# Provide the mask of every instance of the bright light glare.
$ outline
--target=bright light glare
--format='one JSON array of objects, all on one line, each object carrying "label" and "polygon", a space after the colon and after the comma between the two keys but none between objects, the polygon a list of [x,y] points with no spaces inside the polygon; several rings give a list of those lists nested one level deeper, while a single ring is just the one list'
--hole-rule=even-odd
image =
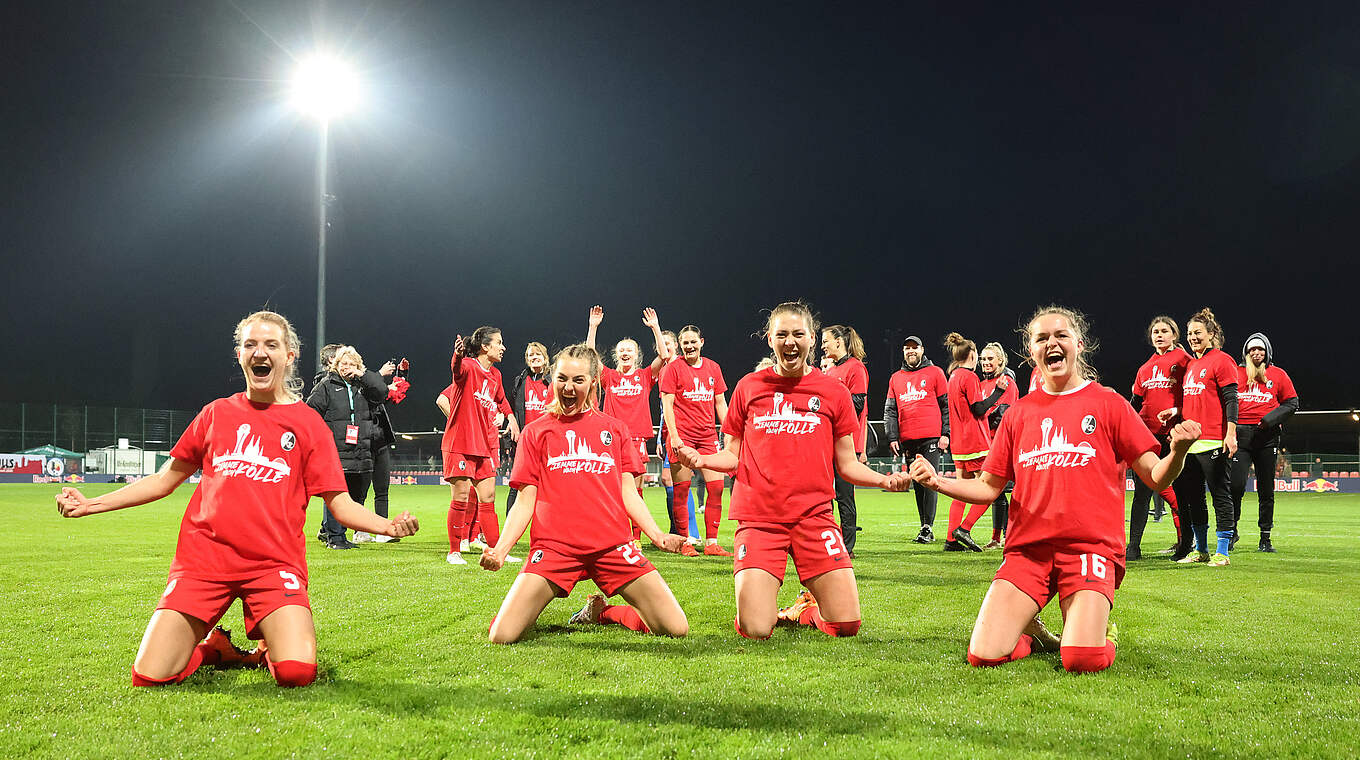
[{"label": "bright light glare", "polygon": [[354,107],[359,99],[359,82],[351,69],[339,60],[326,56],[315,56],[301,62],[292,80],[292,102],[297,109],[321,119],[329,119],[341,115]]}]

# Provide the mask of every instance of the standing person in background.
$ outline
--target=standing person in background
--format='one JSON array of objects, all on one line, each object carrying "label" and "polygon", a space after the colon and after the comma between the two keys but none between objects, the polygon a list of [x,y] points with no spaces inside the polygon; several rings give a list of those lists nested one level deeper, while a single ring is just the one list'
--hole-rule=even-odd
[{"label": "standing person in background", "polygon": [[[548,352],[545,345],[537,341],[527,344],[524,355],[526,368],[516,376],[511,396],[511,400],[514,416],[523,422],[523,428],[543,414],[551,395],[548,376]],[[507,500],[507,516],[517,497],[518,491],[511,488]],[[515,444],[512,440],[509,446],[513,452]]]},{"label": "standing person in background", "polygon": [[[865,352],[861,338],[852,326],[832,325],[822,330],[822,350],[826,358],[831,360],[833,366],[825,373],[844,385],[850,393],[858,427],[853,437],[857,461],[866,464],[868,371],[863,362]],[[842,534],[850,558],[856,557],[854,551],[858,530],[854,486],[837,474],[835,478],[835,492]]]},{"label": "standing person in background", "polygon": [[[674,495],[672,510],[675,520],[682,525],[688,523],[688,496],[692,470],[674,458],[674,451],[686,445],[704,454],[716,454],[718,441],[714,422],[722,423],[727,411],[725,392],[727,388],[719,364],[701,355],[704,342],[698,326],[688,325],[679,331],[680,360],[672,362],[663,369],[660,386],[664,423],[668,431],[668,445],[672,448],[671,464]],[[706,541],[703,553],[710,556],[733,556],[720,546],[717,539],[721,517],[724,474],[715,470],[702,469],[707,495],[704,512]],[[688,542],[680,553],[684,556],[698,556]]]},{"label": "standing person in background", "polygon": [[508,410],[499,372],[492,366],[503,358],[505,349],[501,331],[495,327],[481,326],[467,339],[457,335],[451,361],[452,383],[443,399],[448,406],[448,420],[441,445],[444,460],[443,477],[452,487],[453,497],[448,515],[447,525],[450,548],[445,560],[451,565],[467,565],[461,554],[467,523],[479,518],[490,545],[495,545],[499,537],[498,519],[494,507],[496,449],[498,436],[494,421],[497,411],[503,406],[507,408],[512,440],[518,438],[519,429],[512,410]]},{"label": "standing person in background", "polygon": [[[396,440],[395,432],[386,408],[386,403],[400,404],[404,399],[410,384],[403,378],[409,367],[409,361],[403,357],[399,362],[392,360],[386,363],[378,372],[386,379],[391,379],[387,386],[387,395],[384,402],[373,407],[372,411],[375,428],[371,444],[373,464],[372,486],[375,513],[384,518],[388,516],[390,487],[391,457],[390,451]],[[396,542],[401,539],[381,534],[373,534],[362,531],[354,531],[354,543],[370,542],[383,543]]]},{"label": "standing person in background", "polygon": [[[1238,450],[1232,460],[1231,479],[1235,526],[1240,525],[1241,508],[1249,467],[1254,467],[1257,481],[1259,542],[1257,551],[1271,553],[1276,551],[1271,540],[1274,508],[1274,473],[1279,454],[1282,424],[1299,409],[1299,399],[1289,375],[1273,363],[1273,349],[1267,336],[1258,332],[1251,335],[1243,346],[1243,363],[1238,369],[1239,403]],[[1232,542],[1234,546],[1240,536],[1236,526]]]},{"label": "standing person in background", "polygon": [[[331,430],[343,469],[350,498],[361,506],[366,500],[373,473],[372,444],[376,431],[372,408],[383,401],[387,394],[387,386],[380,374],[366,368],[360,355],[352,346],[341,346],[335,350],[327,376],[315,385],[306,403],[318,412]],[[356,546],[345,537],[345,529],[327,509],[323,516],[322,529],[327,547],[333,549],[349,549]],[[392,372],[395,368],[384,365],[383,369]]]},{"label": "standing person in background", "polygon": [[[670,358],[666,350],[656,311],[649,307],[642,310],[642,322],[652,333],[657,354],[648,367],[641,367],[641,348],[635,340],[626,337],[617,342],[612,352],[615,367],[603,366],[600,379],[605,414],[624,423],[629,429],[633,444],[638,450],[640,460],[645,466],[648,461],[647,442],[652,436],[653,429],[650,403],[651,389],[659,379],[661,370]],[[586,345],[595,350],[598,327],[604,316],[603,308],[596,304],[589,312]],[[641,526],[634,522],[632,526],[633,540],[638,542],[642,533]],[[642,498],[642,481],[640,477],[636,480],[638,496]]]},{"label": "standing person in background", "polygon": [[[953,433],[950,449],[958,477],[965,480],[976,478],[989,451],[990,433],[986,419],[989,409],[999,401],[1011,382],[1003,375],[990,395],[983,394],[975,369],[979,360],[975,343],[952,331],[944,340],[951,352],[948,389]],[[949,519],[949,537],[944,546],[945,551],[983,550],[971,537],[970,530],[990,506],[990,502],[973,504],[965,516],[965,503],[956,499],[951,501]]]},{"label": "standing person in background", "polygon": [[[950,422],[948,381],[943,371],[926,357],[921,339],[913,334],[903,341],[903,365],[890,379],[883,417],[887,439],[894,455],[902,455],[908,464],[918,455],[923,457],[938,470],[941,463],[941,451],[949,446]],[[914,490],[921,527],[914,541],[920,544],[934,542],[933,524],[936,514],[937,494],[932,490],[918,486]]]},{"label": "standing person in background", "polygon": [[[1176,498],[1181,512],[1182,535],[1194,538],[1194,554],[1188,541],[1182,540],[1172,558],[1179,563],[1204,563],[1213,567],[1228,566],[1234,527],[1229,463],[1237,451],[1236,426],[1239,409],[1237,394],[1237,365],[1222,349],[1224,334],[1212,311],[1206,307],[1195,313],[1187,322],[1186,339],[1193,356],[1187,366],[1183,389],[1183,408],[1162,411],[1158,418],[1168,422],[1181,418],[1199,423],[1203,433],[1190,449],[1183,472],[1175,483]],[[1216,519],[1216,551],[1210,556],[1207,541],[1208,516],[1205,495],[1206,487],[1211,495]]]},{"label": "standing person in background", "polygon": [[[672,507],[674,500],[674,485],[671,474],[670,463],[670,448],[667,444],[667,429],[664,423],[664,415],[658,406],[658,418],[661,422],[656,427],[656,440],[655,445],[660,463],[660,480],[666,495],[666,510],[670,520],[669,532],[680,535],[688,535],[688,519],[685,525],[677,525],[675,512]],[[679,360],[678,341],[674,331],[665,330],[661,333],[663,346],[666,354],[670,357],[666,364]]]},{"label": "standing person in background", "polygon": [[[1148,338],[1155,352],[1138,370],[1133,384],[1131,403],[1161,446],[1160,453],[1163,457],[1170,452],[1168,435],[1172,425],[1160,416],[1166,410],[1180,408],[1183,404],[1182,382],[1191,357],[1179,344],[1180,331],[1172,317],[1160,315],[1153,318],[1148,328]],[[1141,560],[1141,541],[1149,514],[1149,504],[1155,495],[1141,479],[1135,477],[1133,498],[1129,521],[1127,560]],[[1173,553],[1182,540],[1189,542],[1180,532],[1190,530],[1180,517],[1174,488],[1166,488],[1159,495],[1170,506],[1177,532],[1177,541],[1166,553]]]},{"label": "standing person in background", "polygon": [[[997,387],[999,379],[1003,376],[1008,377],[1009,385],[1005,388],[1000,400],[987,411],[988,435],[994,435],[1004,414],[1019,399],[1015,374],[1007,365],[1007,355],[999,343],[991,342],[984,347],[979,356],[980,389],[982,393],[990,396]],[[1009,505],[1007,497],[1008,485],[992,504],[992,537],[990,542],[984,546],[984,550],[1003,548]]]}]

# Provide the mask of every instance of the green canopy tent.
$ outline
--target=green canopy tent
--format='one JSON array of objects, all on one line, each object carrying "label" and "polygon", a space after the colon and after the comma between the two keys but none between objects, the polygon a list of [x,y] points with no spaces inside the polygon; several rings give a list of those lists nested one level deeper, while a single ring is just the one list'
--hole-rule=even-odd
[{"label": "green canopy tent", "polygon": [[83,459],[84,455],[79,453],[50,444],[45,445],[25,450],[17,453],[28,455],[45,456],[50,458],[54,457],[66,459]]}]

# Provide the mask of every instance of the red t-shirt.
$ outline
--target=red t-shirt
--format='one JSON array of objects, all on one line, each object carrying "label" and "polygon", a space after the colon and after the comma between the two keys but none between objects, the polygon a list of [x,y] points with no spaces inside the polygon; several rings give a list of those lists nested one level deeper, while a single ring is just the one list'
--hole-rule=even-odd
[{"label": "red t-shirt", "polygon": [[441,445],[443,451],[471,456],[490,457],[495,452],[498,433],[495,424],[496,411],[510,411],[500,380],[500,372],[493,366],[484,370],[478,360],[464,356],[462,360],[462,378],[455,375],[450,388],[446,388],[444,395],[450,400],[450,413]]},{"label": "red t-shirt", "polygon": [[257,405],[240,393],[205,405],[170,451],[174,459],[201,467],[203,474],[183,518],[169,577],[183,576],[209,580],[236,580],[257,577],[275,568],[287,569],[306,579],[304,524],[308,498],[324,493],[348,490],[332,434],[318,413],[304,403]]},{"label": "red t-shirt", "polygon": [[948,393],[948,381],[940,368],[934,364],[914,370],[899,370],[890,377],[889,394],[895,397],[900,441],[938,437],[942,434],[942,421],[938,398]]},{"label": "red t-shirt", "polygon": [[606,414],[626,423],[632,438],[650,438],[653,433],[651,410],[649,402],[650,392],[656,380],[649,366],[635,368],[626,374],[609,367],[602,368],[601,385],[605,392],[604,410]]},{"label": "red t-shirt", "polygon": [[[675,395],[673,404],[677,430],[685,445],[693,446],[698,441],[715,439],[716,419],[715,398],[728,390],[719,365],[711,359],[701,358],[697,367],[682,359],[670,362],[662,371],[660,382],[660,392]],[[670,441],[669,445],[679,448],[680,442]]]},{"label": "red t-shirt", "polygon": [[1139,413],[1150,431],[1157,434],[1165,434],[1170,427],[1158,421],[1157,416],[1163,410],[1183,407],[1183,394],[1182,383],[1185,371],[1191,357],[1183,348],[1174,347],[1163,354],[1155,354],[1139,368],[1131,392],[1142,397],[1144,401]]},{"label": "red t-shirt", "polygon": [[[842,383],[852,395],[857,394],[867,395],[869,378],[867,369],[861,360],[851,356],[847,356],[839,362],[834,364],[825,374]],[[858,420],[859,426],[853,437],[857,453],[864,453],[866,443],[866,429],[868,408],[866,402],[859,413]]]},{"label": "red t-shirt", "polygon": [[[1003,392],[1001,398],[987,411],[988,417],[999,405],[1014,405],[1019,397],[1017,386],[1015,378],[1011,378],[1011,382]],[[999,377],[979,379],[979,392],[983,398],[990,396],[996,387]]]},{"label": "red t-shirt", "polygon": [[1277,408],[1281,402],[1297,397],[1292,381],[1285,371],[1272,364],[1265,369],[1266,378],[1264,383],[1248,382],[1246,367],[1238,365],[1238,374],[1239,425],[1257,425],[1265,415]]},{"label": "red t-shirt", "polygon": [[519,421],[522,428],[542,415],[550,398],[551,391],[546,380],[539,380],[530,375],[526,375],[523,386],[524,398],[524,420]]},{"label": "red t-shirt", "polygon": [[834,493],[835,440],[854,433],[857,423],[849,393],[842,384],[816,369],[801,378],[785,378],[771,368],[745,375],[737,384],[722,431],[741,438],[741,448],[732,492],[730,520],[791,523],[829,510]]},{"label": "red t-shirt", "polygon": [[1223,404],[1219,396],[1220,388],[1235,384],[1237,380],[1237,364],[1221,349],[1209,349],[1200,357],[1189,360],[1183,385],[1183,402],[1182,417],[1198,422],[1202,427],[1201,440],[1209,441],[1222,440],[1226,434]]},{"label": "red t-shirt", "polygon": [[973,403],[985,399],[988,394],[982,393],[979,379],[973,370],[960,367],[949,378],[948,387],[951,424],[950,452],[957,455],[975,454],[988,451],[990,443],[990,433],[985,417],[979,418],[974,416],[969,406]]},{"label": "red t-shirt", "polygon": [[1079,389],[1056,395],[1042,389],[1025,396],[1004,415],[983,468],[1002,482],[1014,480],[1005,550],[1007,554],[1035,544],[1050,544],[1075,553],[1094,552],[1123,566],[1124,550],[1125,463],[1134,461],[1147,452],[1157,453],[1161,447],[1126,400],[1110,389],[1089,381]]},{"label": "red t-shirt", "polygon": [[645,470],[625,424],[600,412],[593,410],[567,419],[546,414],[522,430],[509,485],[517,490],[532,485],[538,489],[531,531],[531,545],[547,544],[570,554],[583,554],[606,550],[628,542],[632,537],[629,519],[623,505],[622,472],[640,476]]},{"label": "red t-shirt", "polygon": [[1032,367],[1030,373],[1029,384],[1027,393],[1031,393],[1042,386],[1042,374],[1037,367]]}]

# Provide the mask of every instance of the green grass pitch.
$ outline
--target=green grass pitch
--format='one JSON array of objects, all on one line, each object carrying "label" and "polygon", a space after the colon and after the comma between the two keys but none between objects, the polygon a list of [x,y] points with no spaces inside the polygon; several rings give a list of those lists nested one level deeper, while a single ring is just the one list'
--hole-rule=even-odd
[{"label": "green grass pitch", "polygon": [[[1255,498],[1244,505],[1244,537],[1229,569],[1175,565],[1160,558],[1133,563],[1117,598],[1119,656],[1110,671],[1089,677],[1065,674],[1057,655],[1040,655],[995,669],[972,669],[964,658],[969,631],[1000,555],[952,554],[907,542],[917,529],[913,496],[859,491],[862,532],[856,560],[865,624],[858,638],[836,641],[812,629],[781,629],[767,642],[744,641],[736,635],[730,561],[683,558],[647,550],[688,614],[692,634],[682,641],[648,637],[613,626],[578,628],[565,623],[594,585],[585,581],[569,599],[552,603],[527,641],[509,647],[486,644],[486,629],[514,576],[444,563],[446,488],[393,487],[393,505],[416,513],[424,531],[397,544],[335,552],[309,540],[310,590],[320,646],[319,681],[308,689],[278,690],[265,671],[201,671],[179,687],[134,690],[129,684],[129,664],[163,585],[190,485],[158,504],[76,520],[60,520],[53,505],[54,486],[0,485],[0,513],[7,518],[0,578],[0,757],[618,757],[665,758],[884,757],[1344,758],[1360,756],[1360,496],[1285,494],[1277,504],[1276,555],[1256,554]],[[1143,549],[1150,554],[1171,543],[1170,519],[1149,526]],[[243,644],[238,604],[223,621]],[[663,515],[661,489],[647,490],[653,513]],[[791,572],[780,599],[790,601],[798,588]],[[1061,623],[1053,603],[1043,614],[1055,631]],[[984,540],[990,524],[985,516],[974,533]],[[309,539],[320,517],[309,512]]]}]

